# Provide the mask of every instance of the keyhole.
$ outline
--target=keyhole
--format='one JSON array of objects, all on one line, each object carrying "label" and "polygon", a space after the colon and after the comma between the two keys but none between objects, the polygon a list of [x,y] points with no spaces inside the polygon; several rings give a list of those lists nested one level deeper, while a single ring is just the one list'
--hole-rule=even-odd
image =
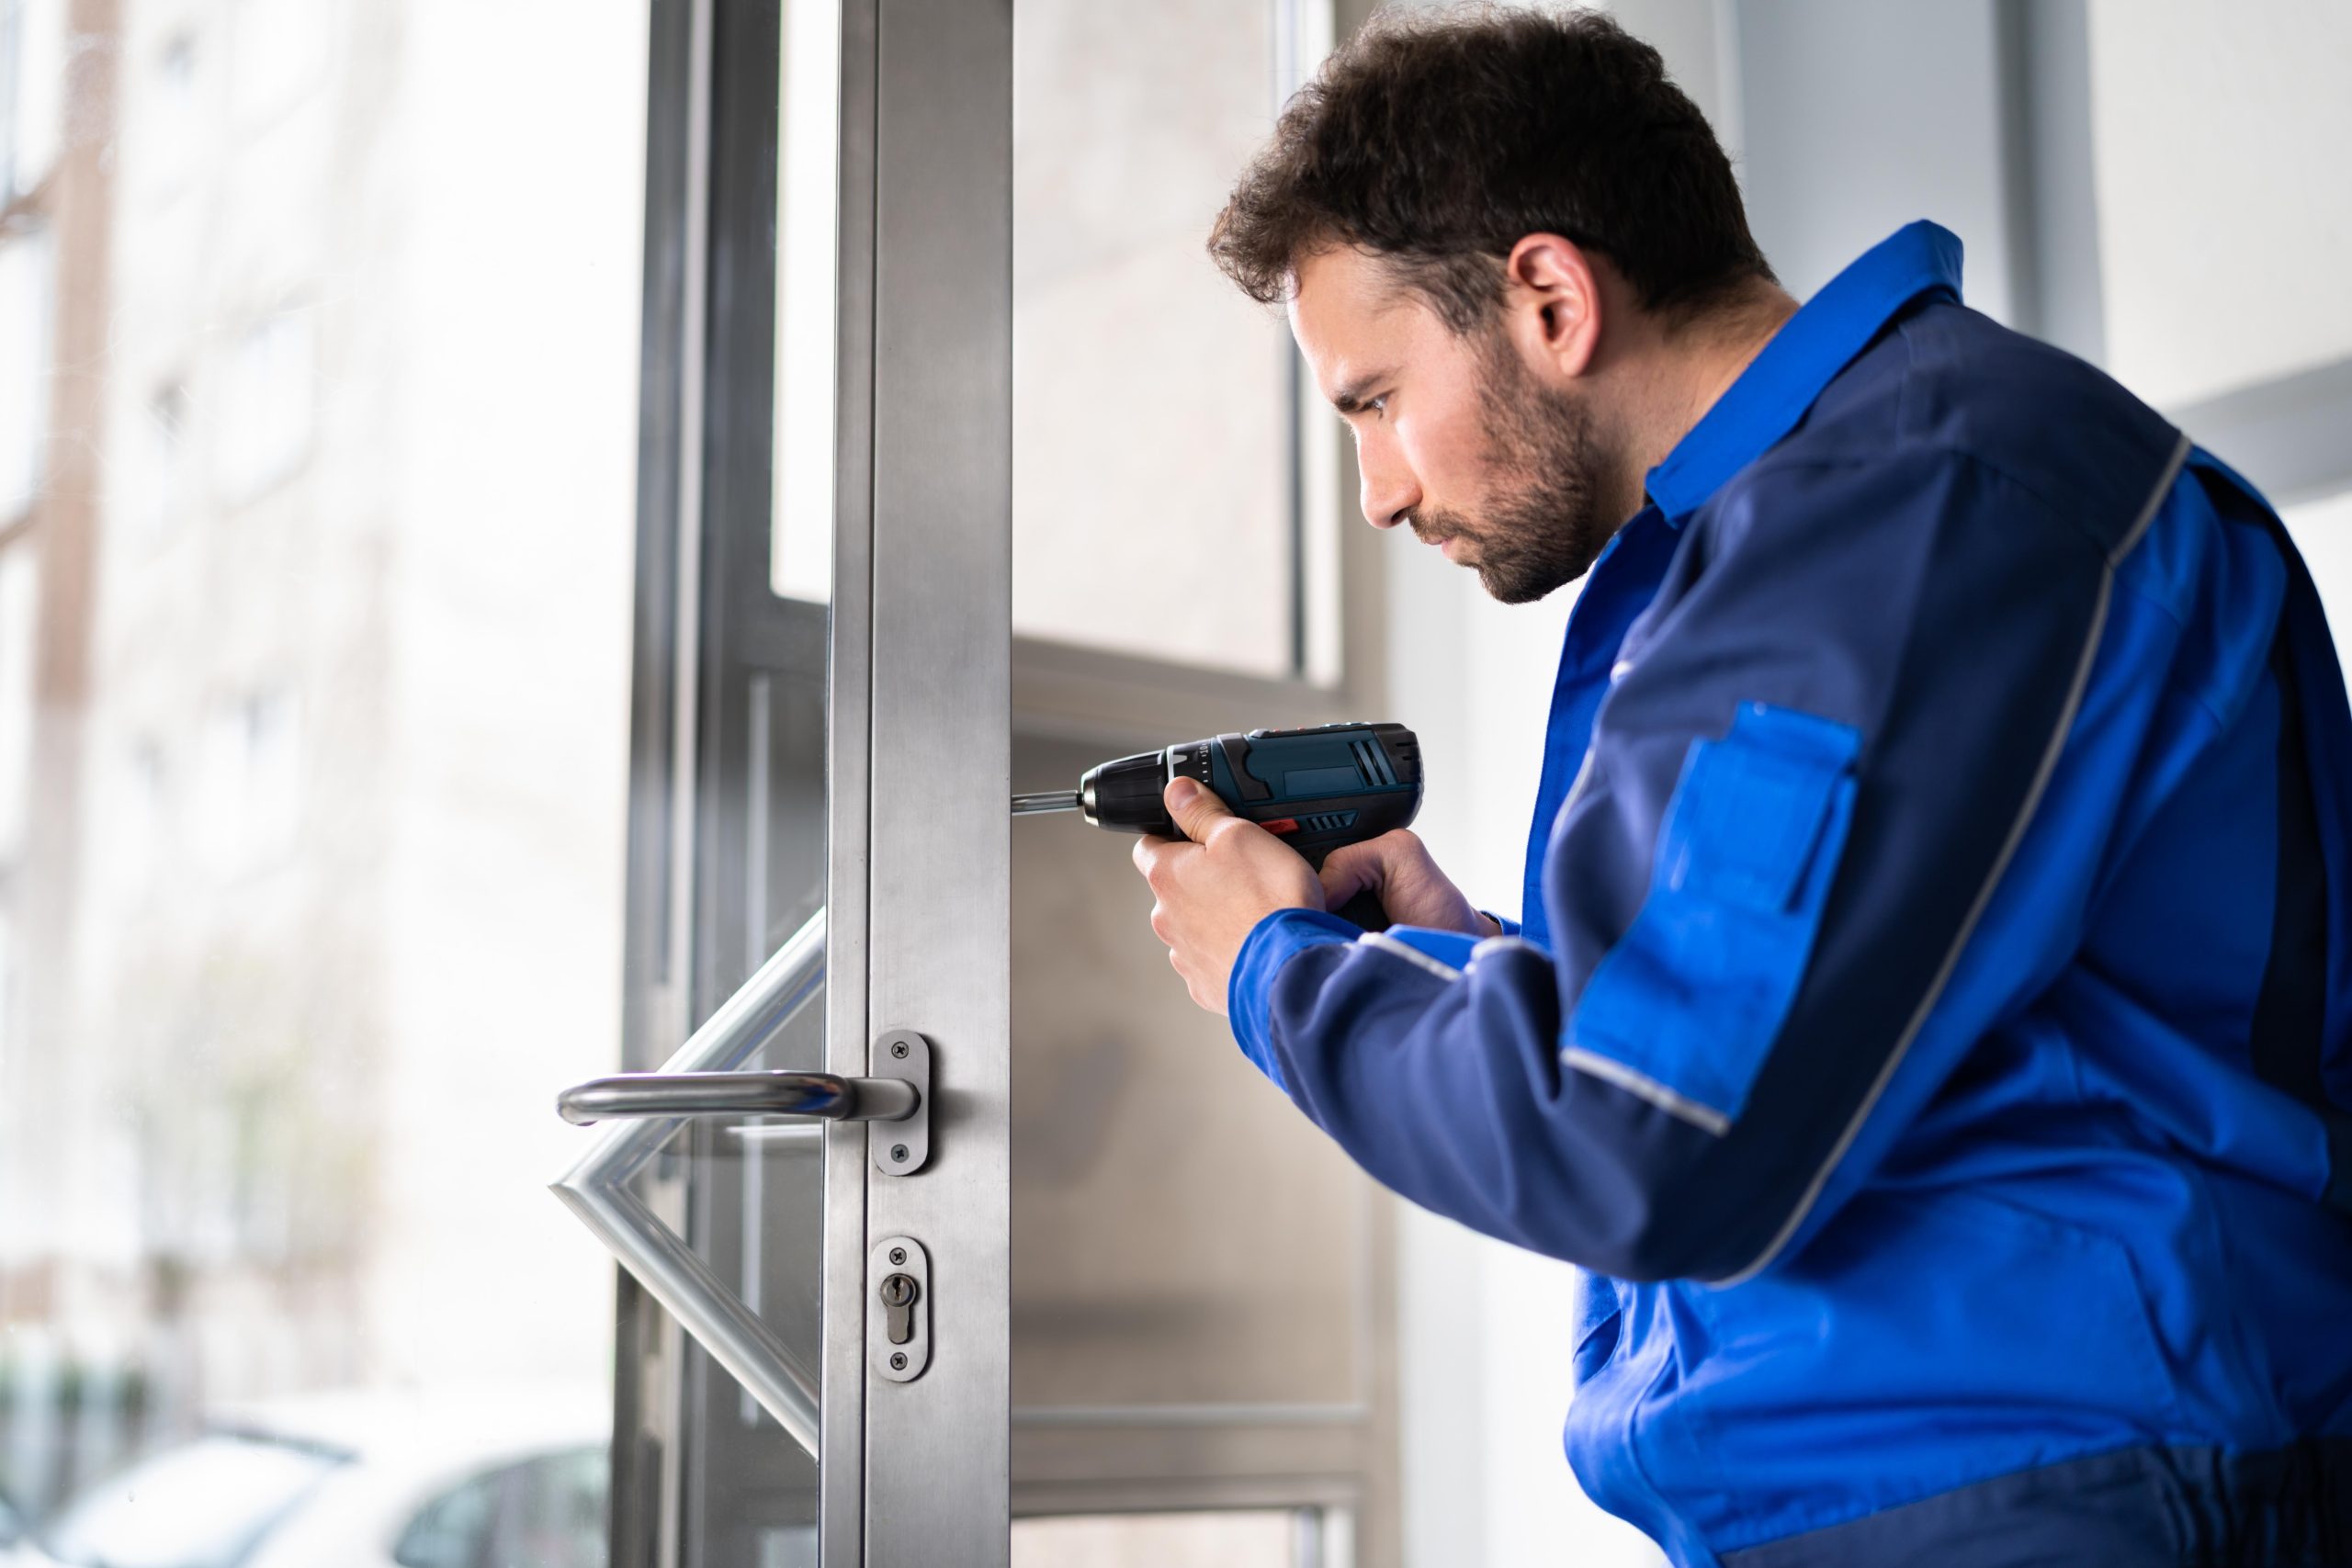
[{"label": "keyhole", "polygon": [[880,1298],[887,1310],[886,1333],[888,1341],[895,1345],[908,1344],[913,1337],[913,1307],[920,1295],[920,1286],[911,1276],[902,1272],[888,1275],[881,1283],[879,1290]]}]

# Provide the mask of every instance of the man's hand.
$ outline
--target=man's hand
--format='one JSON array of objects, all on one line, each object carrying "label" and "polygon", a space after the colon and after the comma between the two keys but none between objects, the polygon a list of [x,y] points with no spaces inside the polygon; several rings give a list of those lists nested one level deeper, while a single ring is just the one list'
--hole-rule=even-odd
[{"label": "man's hand", "polygon": [[1327,907],[1337,910],[1363,890],[1373,891],[1394,924],[1466,932],[1480,937],[1499,936],[1501,928],[1476,908],[1432,860],[1421,840],[1409,829],[1399,829],[1368,840],[1341,847],[1326,858],[1320,875]]},{"label": "man's hand", "polygon": [[1197,1006],[1223,1016],[1227,1010],[1227,982],[1244,939],[1263,916],[1283,908],[1324,908],[1324,891],[1305,862],[1275,836],[1232,815],[1215,793],[1187,777],[1170,783],[1163,796],[1170,817],[1191,842],[1145,835],[1133,852],[1136,863],[1158,899],[1149,917],[1153,932],[1170,948],[1170,958]]}]

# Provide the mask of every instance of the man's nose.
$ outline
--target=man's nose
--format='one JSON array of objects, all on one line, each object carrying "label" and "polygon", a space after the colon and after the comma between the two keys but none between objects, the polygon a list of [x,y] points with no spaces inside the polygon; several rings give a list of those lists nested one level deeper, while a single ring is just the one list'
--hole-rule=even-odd
[{"label": "man's nose", "polygon": [[1360,504],[1364,517],[1375,528],[1389,529],[1404,522],[1419,497],[1409,469],[1384,454],[1376,454],[1369,443],[1358,451],[1361,476]]}]

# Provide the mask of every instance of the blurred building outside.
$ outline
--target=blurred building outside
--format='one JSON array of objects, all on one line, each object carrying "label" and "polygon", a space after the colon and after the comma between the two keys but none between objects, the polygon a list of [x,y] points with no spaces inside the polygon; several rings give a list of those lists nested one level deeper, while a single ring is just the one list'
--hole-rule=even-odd
[{"label": "blurred building outside", "polygon": [[451,0],[6,0],[0,4],[0,1486],[37,1514],[75,1483],[222,1405],[316,1387],[547,1380],[596,1389],[609,1377],[610,1267],[543,1196],[566,1148],[548,1092],[615,1059],[645,24],[629,7],[565,24],[560,84],[512,110],[502,69],[546,46],[532,16]]}]

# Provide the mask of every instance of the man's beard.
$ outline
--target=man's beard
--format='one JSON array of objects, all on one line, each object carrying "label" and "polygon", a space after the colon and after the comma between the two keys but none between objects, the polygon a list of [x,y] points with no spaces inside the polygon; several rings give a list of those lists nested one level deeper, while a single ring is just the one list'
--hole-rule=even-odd
[{"label": "man's beard", "polygon": [[1585,574],[1613,533],[1618,521],[1603,516],[1597,498],[1600,457],[1589,410],[1556,389],[1537,385],[1498,332],[1487,345],[1482,415],[1488,441],[1487,466],[1498,481],[1487,504],[1476,516],[1431,509],[1415,509],[1409,520],[1417,537],[1433,544],[1456,536],[1469,540],[1476,555],[1470,562],[1488,595],[1504,604],[1532,603]]}]

